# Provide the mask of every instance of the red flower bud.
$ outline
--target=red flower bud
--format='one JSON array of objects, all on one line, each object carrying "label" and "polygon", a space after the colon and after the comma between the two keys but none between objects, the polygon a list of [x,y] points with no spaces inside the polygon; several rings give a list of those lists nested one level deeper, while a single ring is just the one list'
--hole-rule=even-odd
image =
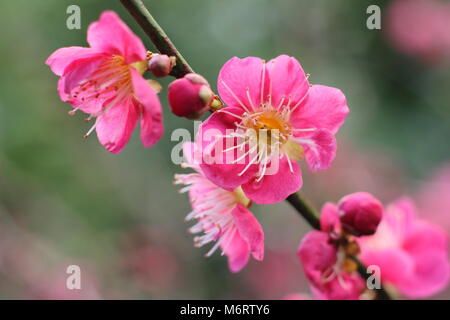
[{"label": "red flower bud", "polygon": [[192,119],[197,119],[210,108],[210,104],[214,98],[214,95],[207,81],[201,75],[190,73],[181,78],[174,81],[168,86],[168,100],[172,111],[175,115]]},{"label": "red flower bud", "polygon": [[373,197],[371,194],[363,192],[359,192],[348,195],[341,199],[338,205],[339,209],[340,220],[342,224],[343,229],[347,232],[357,236],[371,235],[375,233],[383,215],[383,206],[380,201]]},{"label": "red flower bud", "polygon": [[148,63],[148,68],[152,73],[155,77],[164,77],[168,75],[171,71],[173,67],[175,64],[175,58],[162,54],[152,54],[152,55]]}]

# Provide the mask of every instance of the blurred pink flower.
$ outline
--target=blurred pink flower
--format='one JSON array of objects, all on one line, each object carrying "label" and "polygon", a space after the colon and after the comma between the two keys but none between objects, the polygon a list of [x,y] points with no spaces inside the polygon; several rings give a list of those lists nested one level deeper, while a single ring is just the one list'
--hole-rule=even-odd
[{"label": "blurred pink flower", "polygon": [[147,69],[146,51],[141,41],[120,19],[114,12],[107,11],[101,14],[100,20],[91,24],[88,29],[87,38],[90,47],[69,47],[58,49],[47,59],[46,63],[56,75],[60,76],[58,84],[58,91],[62,100],[71,104],[74,108],[70,113],[80,110],[90,115],[88,119],[96,118],[96,122],[87,133],[86,138],[95,128],[100,143],[109,151],[113,153],[119,153],[126,145],[140,117],[141,132],[140,137],[145,148],[153,145],[161,138],[163,130],[161,105],[156,93],[142,75]]},{"label": "blurred pink flower", "polygon": [[407,297],[418,298],[430,296],[444,289],[448,284],[450,273],[450,266],[447,251],[447,235],[437,226],[416,217],[416,210],[411,200],[404,198],[392,204],[385,210],[383,218],[375,235],[360,238],[361,254],[361,260],[367,265],[378,265],[381,271],[381,281],[385,284],[389,284],[395,287],[402,294]]},{"label": "blurred pink flower", "polygon": [[311,283],[312,289],[315,294],[319,299],[328,300],[354,300],[359,298],[365,288],[365,283],[361,276],[356,272],[347,272],[343,267],[345,256],[344,252],[336,247],[332,242],[329,234],[321,231],[314,230],[308,233],[302,240],[298,249],[297,253],[307,277]]},{"label": "blurred pink flower", "polygon": [[328,203],[322,208],[320,220],[321,231],[315,230],[310,232],[304,237],[300,243],[297,253],[305,273],[311,284],[313,293],[318,299],[329,300],[348,300],[359,299],[365,288],[365,281],[356,271],[355,267],[352,263],[348,264],[349,261],[345,247],[340,245],[342,226],[339,215],[339,208],[334,204]]},{"label": "blurred pink flower", "polygon": [[[304,158],[312,171],[328,168],[335,157],[336,147],[335,135],[349,113],[344,94],[338,89],[317,85],[310,85],[307,77],[297,59],[282,55],[266,63],[257,57],[248,57],[244,59],[232,58],[221,69],[218,80],[219,95],[228,107],[215,112],[202,124],[199,136],[202,142],[204,161],[201,165],[203,172],[212,182],[225,189],[230,190],[240,186],[248,198],[259,204],[277,203],[302,187],[302,177],[300,167],[297,161]],[[209,139],[210,131],[216,131],[215,139]],[[267,138],[263,140],[261,130],[267,130]],[[243,154],[236,157],[235,153],[240,150]]]},{"label": "blurred pink flower", "polygon": [[198,221],[189,231],[193,233],[205,233],[194,238],[195,245],[200,247],[211,242],[216,242],[205,256],[210,256],[220,247],[222,251],[228,258],[229,269],[233,272],[239,272],[249,261],[250,254],[257,260],[262,260],[264,255],[264,235],[261,225],[248,209],[251,202],[245,196],[240,188],[230,191],[218,187],[205,177],[197,162],[199,151],[194,143],[188,142],[183,145],[183,150],[187,163],[183,166],[193,168],[197,173],[175,175],[176,183],[186,185],[180,192],[188,192],[193,210],[186,218],[187,221],[194,219]]},{"label": "blurred pink flower", "polygon": [[450,57],[450,5],[448,2],[433,0],[396,0],[391,3],[387,10],[387,27],[388,35],[393,45],[400,51],[404,53],[421,59],[426,62],[432,63],[437,62],[446,57]]}]

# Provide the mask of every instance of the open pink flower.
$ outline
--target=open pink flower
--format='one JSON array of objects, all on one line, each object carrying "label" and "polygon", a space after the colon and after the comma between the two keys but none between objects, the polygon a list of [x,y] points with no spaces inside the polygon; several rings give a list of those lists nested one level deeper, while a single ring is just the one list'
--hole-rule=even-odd
[{"label": "open pink flower", "polygon": [[365,283],[361,276],[356,272],[347,272],[343,267],[345,256],[342,250],[340,250],[332,243],[332,239],[329,234],[321,231],[310,231],[302,240],[298,249],[297,253],[307,277],[311,283],[312,290],[317,298],[324,300],[354,300],[359,298],[365,288]]},{"label": "open pink flower", "polygon": [[204,173],[212,182],[229,191],[240,185],[248,198],[259,204],[275,203],[283,200],[302,186],[302,180],[300,167],[297,161],[304,158],[312,171],[328,168],[335,156],[336,148],[335,134],[343,123],[349,111],[344,94],[339,89],[318,85],[310,85],[306,75],[296,58],[282,55],[266,63],[259,58],[249,57],[243,59],[233,58],[226,63],[221,70],[218,79],[218,88],[220,96],[228,107],[222,109],[212,114],[202,125],[197,139],[201,142],[203,149],[203,162],[201,166]]},{"label": "open pink flower", "polygon": [[338,233],[341,232],[341,224],[339,220],[339,209],[335,204],[327,203],[322,210],[320,219],[321,231],[315,230],[308,233],[302,240],[297,251],[298,256],[308,279],[311,283],[313,293],[318,299],[327,300],[352,300],[359,299],[365,288],[365,283],[363,278],[354,270],[349,270],[347,262],[349,261],[344,248],[339,246],[337,241]]},{"label": "open pink flower", "polygon": [[74,108],[69,114],[79,110],[90,115],[88,119],[96,118],[96,122],[86,135],[87,136],[95,129],[100,142],[109,151],[113,153],[119,153],[126,145],[140,117],[141,132],[140,137],[144,146],[149,147],[156,143],[162,135],[163,129],[160,102],[155,91],[142,76],[147,67],[146,51],[141,41],[120,19],[114,12],[108,11],[101,14],[100,20],[90,25],[87,34],[87,41],[91,47],[66,47],[57,50],[47,59],[46,63],[56,75],[60,76],[58,84],[58,91],[62,100],[71,104]]},{"label": "open pink flower", "polygon": [[194,238],[196,246],[200,247],[211,242],[216,242],[205,256],[210,256],[220,247],[223,254],[227,255],[229,267],[232,272],[238,272],[248,263],[251,254],[257,260],[262,260],[264,255],[264,235],[261,225],[249,210],[250,200],[246,198],[241,189],[237,188],[233,191],[228,191],[218,187],[205,177],[198,165],[199,151],[194,143],[188,142],[183,145],[183,150],[187,163],[183,166],[193,168],[197,173],[175,175],[176,183],[186,185],[180,192],[188,192],[193,210],[186,218],[187,221],[195,219],[197,223],[189,229],[191,233],[204,233]]},{"label": "open pink flower", "polygon": [[378,265],[381,271],[381,283],[393,285],[402,294],[407,297],[416,298],[426,297],[434,294],[445,288],[448,284],[450,275],[450,266],[447,251],[447,236],[440,228],[416,217],[415,207],[411,200],[404,198],[390,205],[385,211],[383,218],[375,235],[360,238],[361,258],[366,265]]}]

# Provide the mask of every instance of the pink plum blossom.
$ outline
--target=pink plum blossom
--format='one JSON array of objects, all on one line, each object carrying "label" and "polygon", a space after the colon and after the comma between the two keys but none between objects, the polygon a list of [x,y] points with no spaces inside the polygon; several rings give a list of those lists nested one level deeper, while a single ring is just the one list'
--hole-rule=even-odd
[{"label": "pink plum blossom", "polygon": [[344,261],[345,256],[342,250],[337,248],[332,242],[330,235],[324,232],[315,230],[308,233],[302,240],[299,246],[297,253],[307,277],[311,283],[312,290],[317,298],[324,300],[354,300],[359,298],[365,288],[365,283],[362,277],[358,273],[354,271],[350,273],[345,270],[342,265]]},{"label": "pink plum blossom", "polygon": [[80,110],[89,115],[88,120],[96,118],[95,123],[87,133],[86,137],[95,129],[100,143],[109,151],[113,153],[119,153],[128,142],[139,119],[141,128],[140,137],[145,148],[153,145],[161,138],[163,131],[161,104],[155,91],[142,76],[147,68],[147,58],[146,51],[141,41],[120,19],[114,12],[108,11],[102,13],[99,20],[89,26],[87,34],[87,41],[90,47],[67,47],[56,50],[45,62],[59,78],[58,91],[62,100],[71,104],[74,108],[70,113]]},{"label": "pink plum blossom", "polygon": [[[336,150],[335,134],[343,123],[349,112],[344,94],[339,89],[318,85],[311,85],[299,62],[293,57],[283,55],[267,62],[253,56],[242,59],[234,57],[223,66],[218,77],[218,90],[221,98],[227,106],[212,114],[202,125],[197,138],[203,148],[202,171],[213,183],[227,190],[232,190],[241,185],[246,197],[259,204],[269,204],[281,201],[302,187],[302,174],[297,160],[304,159],[312,171],[329,168],[335,156]],[[209,136],[215,131],[213,138]]]},{"label": "pink plum blossom", "polygon": [[402,52],[411,56],[416,57],[428,63],[433,63],[441,60],[446,57],[450,57],[450,5],[448,2],[436,0],[395,0],[388,6],[386,14],[386,24],[389,38],[395,48]]},{"label": "pink plum blossom", "polygon": [[404,296],[412,298],[421,298],[430,296],[442,290],[448,285],[450,274],[450,266],[447,251],[447,236],[439,227],[417,217],[415,207],[411,199],[403,198],[390,205],[385,211],[381,222],[376,233],[372,236],[363,237],[359,239],[361,250],[361,260],[367,265],[378,265],[381,271],[381,281],[394,287]]},{"label": "pink plum blossom", "polygon": [[363,278],[354,270],[349,270],[346,264],[348,260],[345,248],[339,245],[338,238],[342,228],[339,218],[338,208],[335,204],[327,203],[322,209],[320,220],[321,230],[310,231],[302,240],[297,251],[297,254],[307,277],[310,282],[315,297],[324,300],[352,300],[359,299],[365,288],[365,283]]},{"label": "pink plum blossom", "polygon": [[188,230],[193,234],[204,233],[194,238],[195,245],[199,247],[212,242],[216,242],[207,253],[207,257],[211,255],[220,247],[223,254],[227,256],[229,268],[232,272],[238,272],[248,263],[251,254],[255,260],[262,260],[264,255],[264,234],[261,226],[255,217],[248,209],[251,202],[245,196],[240,188],[230,191],[218,187],[205,177],[198,164],[199,154],[198,148],[194,143],[188,142],[183,144],[183,152],[187,162],[183,167],[190,167],[197,172],[186,174],[179,174],[175,176],[176,184],[182,184],[186,185],[180,192],[189,192],[190,201],[193,209],[186,218],[187,221],[197,220],[196,224]]}]

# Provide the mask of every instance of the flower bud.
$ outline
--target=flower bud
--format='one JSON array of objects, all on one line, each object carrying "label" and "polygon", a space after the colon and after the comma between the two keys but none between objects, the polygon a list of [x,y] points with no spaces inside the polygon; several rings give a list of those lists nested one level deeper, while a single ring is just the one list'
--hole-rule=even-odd
[{"label": "flower bud", "polygon": [[148,68],[152,73],[155,77],[164,77],[168,75],[171,71],[173,67],[175,64],[175,57],[170,57],[166,55],[162,54],[152,54],[152,55],[148,63]]},{"label": "flower bud", "polygon": [[380,201],[373,197],[371,194],[363,192],[359,192],[348,195],[341,199],[338,205],[339,207],[339,214],[343,229],[349,233],[358,236],[371,235],[375,233],[383,215],[383,207]]},{"label": "flower bud", "polygon": [[172,111],[175,115],[192,119],[197,119],[210,108],[210,104],[214,98],[214,95],[207,81],[201,75],[190,73],[181,78],[174,81],[168,86],[168,100]]}]

